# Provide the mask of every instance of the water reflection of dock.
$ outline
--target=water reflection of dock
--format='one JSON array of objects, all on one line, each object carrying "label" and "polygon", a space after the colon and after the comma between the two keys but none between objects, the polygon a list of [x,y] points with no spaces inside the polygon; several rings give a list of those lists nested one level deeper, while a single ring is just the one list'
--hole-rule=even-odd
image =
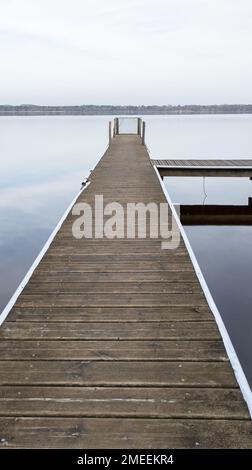
[{"label": "water reflection of dock", "polygon": [[248,205],[213,205],[207,204],[203,205],[180,205],[180,220],[183,225],[252,225],[252,206],[251,199],[250,197]]},{"label": "water reflection of dock", "polygon": [[[175,250],[162,250],[160,243],[149,236],[145,239],[75,239],[72,235],[73,216],[70,210],[57,234],[13,306],[0,331],[0,447],[115,448],[250,448],[252,444],[252,423],[228,357],[213,312],[213,302],[206,293],[198,269],[197,274],[185,238]],[[93,207],[95,194],[103,194],[105,202],[117,201],[123,206],[128,202],[167,202],[160,181],[152,165],[141,135],[142,131],[138,120],[138,134],[118,135],[118,121],[109,147],[91,175],[91,182],[78,198],[78,202],[87,202]],[[243,392],[248,390],[235,355],[229,354]],[[229,348],[229,340],[223,327],[225,344]]]}]

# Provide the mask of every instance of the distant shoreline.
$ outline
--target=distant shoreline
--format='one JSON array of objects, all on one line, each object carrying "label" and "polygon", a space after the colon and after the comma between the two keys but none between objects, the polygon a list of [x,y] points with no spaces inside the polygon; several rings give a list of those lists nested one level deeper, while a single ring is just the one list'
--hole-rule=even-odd
[{"label": "distant shoreline", "polygon": [[79,116],[106,115],[185,115],[214,114],[252,114],[252,105],[238,105],[194,105],[172,106],[168,105],[162,106],[157,106],[153,105],[147,106],[123,106],[101,105],[62,106],[51,106],[21,105],[15,106],[9,105],[0,105],[0,116],[29,116],[58,115],[75,115]]}]

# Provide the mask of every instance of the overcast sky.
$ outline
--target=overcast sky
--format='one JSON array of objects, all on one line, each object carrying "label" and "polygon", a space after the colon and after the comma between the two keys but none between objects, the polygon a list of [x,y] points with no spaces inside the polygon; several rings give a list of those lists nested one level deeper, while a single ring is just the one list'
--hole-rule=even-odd
[{"label": "overcast sky", "polygon": [[252,103],[252,0],[0,0],[0,104],[17,104],[26,103],[49,104],[127,104]]}]

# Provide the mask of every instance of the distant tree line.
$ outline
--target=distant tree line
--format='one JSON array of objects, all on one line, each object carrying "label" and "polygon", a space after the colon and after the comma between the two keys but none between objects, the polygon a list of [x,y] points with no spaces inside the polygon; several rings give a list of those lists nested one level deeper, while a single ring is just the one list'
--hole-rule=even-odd
[{"label": "distant tree line", "polygon": [[218,105],[178,105],[174,106],[170,105],[156,106],[158,105],[140,106],[135,106],[129,105],[125,106],[99,105],[62,106],[40,106],[27,104],[15,106],[9,105],[0,105],[0,116],[33,115],[149,115],[153,114],[160,115],[175,115],[180,114],[184,115],[189,114],[252,114],[252,105],[242,105],[236,104],[232,105],[228,104]]}]

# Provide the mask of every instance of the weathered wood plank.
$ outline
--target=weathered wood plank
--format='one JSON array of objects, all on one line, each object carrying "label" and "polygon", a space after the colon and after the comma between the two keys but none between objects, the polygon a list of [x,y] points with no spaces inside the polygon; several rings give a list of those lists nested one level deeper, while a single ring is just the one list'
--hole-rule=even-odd
[{"label": "weathered wood plank", "polygon": [[39,266],[35,272],[67,272],[71,271],[80,272],[93,272],[97,273],[102,272],[124,272],[128,273],[133,271],[141,273],[144,271],[156,272],[162,270],[167,270],[177,272],[194,272],[191,262],[187,259],[186,261],[180,261],[179,264],[174,260],[168,262],[163,260],[147,261],[137,262],[133,256],[131,262],[126,262],[122,260],[118,263],[112,262],[101,263],[97,262],[88,262],[72,261],[67,258],[61,261],[57,258],[50,261],[43,259],[43,263]]},{"label": "weathered wood plank", "polygon": [[[141,254],[153,255],[154,251],[160,256],[162,253],[162,239],[140,238],[135,243],[135,239],[129,242],[118,239],[112,239],[105,242],[101,240],[98,244],[99,239],[95,239],[95,242],[91,242],[84,238],[80,239],[76,239],[72,234],[72,241],[71,236],[61,239],[56,239],[52,248],[48,250],[48,254],[57,253],[60,255],[66,255],[70,254],[79,255],[86,254],[87,256],[97,254],[100,256],[113,255],[117,256],[120,255],[124,255],[136,253]],[[176,254],[182,254],[184,251],[184,244],[181,240],[181,244],[176,249]],[[176,236],[176,240],[180,240],[180,235]],[[72,251],[69,250],[71,246]]]},{"label": "weathered wood plank", "polygon": [[138,361],[128,362],[116,361],[19,361],[0,361],[0,385],[53,385],[120,386],[152,386],[169,387],[174,386],[228,388],[233,388],[237,387],[237,383],[228,362],[160,362],[152,361],[148,362]]},{"label": "weathered wood plank", "polygon": [[52,261],[61,262],[59,261],[67,262],[98,263],[98,264],[109,263],[130,263],[134,258],[134,262],[140,262],[140,266],[142,266],[142,262],[146,262],[151,261],[155,263],[162,262],[166,262],[166,267],[170,266],[169,265],[169,260],[172,260],[174,262],[180,263],[180,258],[182,263],[184,262],[188,262],[188,256],[184,250],[177,252],[171,254],[168,250],[162,250],[162,253],[153,254],[145,253],[137,253],[133,252],[131,253],[114,255],[110,253],[104,254],[87,254],[80,251],[79,253],[75,254],[71,250],[71,253],[67,254],[61,254],[54,251],[45,255],[44,259],[48,262]]},{"label": "weathered wood plank", "polygon": [[10,340],[0,340],[0,356],[1,360],[99,360],[125,360],[129,361],[138,360],[151,361],[149,360],[188,361],[202,361],[225,361],[227,360],[222,341],[218,340],[190,341],[186,340],[180,341],[168,340],[156,341],[144,340],[125,341],[111,340],[102,341],[96,340],[92,341],[88,340],[83,341],[69,340],[62,341],[48,340],[37,341],[31,340],[22,341],[11,339]]},{"label": "weathered wood plank", "polygon": [[154,307],[131,307],[127,306],[123,307],[87,307],[83,308],[67,307],[50,307],[46,308],[40,307],[21,307],[15,306],[7,319],[6,323],[14,321],[21,322],[101,322],[145,322],[182,321],[213,321],[213,316],[208,306],[198,306],[188,306],[180,307],[176,306]]},{"label": "weathered wood plank", "polygon": [[193,282],[197,281],[196,275],[189,271],[182,272],[180,271],[165,271],[161,270],[159,271],[127,272],[123,271],[111,272],[92,272],[70,271],[66,272],[54,271],[44,271],[38,270],[33,275],[31,279],[32,282],[41,284],[50,282],[121,282],[150,283],[148,282],[157,283],[161,282],[172,283],[176,283]]},{"label": "weathered wood plank", "polygon": [[68,307],[105,306],[115,306],[119,307],[124,306],[134,306],[138,307],[147,306],[168,306],[172,305],[179,306],[206,306],[206,301],[202,292],[197,294],[185,293],[170,294],[141,293],[143,294],[135,293],[128,294],[124,293],[117,294],[109,293],[65,294],[62,292],[59,294],[21,294],[16,303],[17,306],[32,307],[44,307],[57,306]]},{"label": "weathered wood plank", "polygon": [[[162,249],[161,245],[162,239],[154,239],[146,238],[130,240],[124,239],[114,239],[110,240],[96,239],[75,239],[71,233],[67,237],[63,237],[64,233],[60,231],[61,235],[60,237],[56,238],[52,250],[55,254],[57,252],[64,254],[72,248],[72,253],[74,254],[78,253],[93,254],[110,254],[133,253],[135,252],[153,254],[154,251],[160,254]],[[182,243],[179,248],[181,252],[184,248]]]},{"label": "weathered wood plank", "polygon": [[248,419],[248,412],[238,389],[221,389],[167,388],[104,387],[26,387],[22,386],[12,387],[7,387],[0,388],[0,416],[39,416],[80,416],[103,417],[130,417],[137,418],[141,417],[180,418],[191,418],[219,419],[224,418],[228,415],[230,419]]},{"label": "weathered wood plank", "polygon": [[149,322],[141,322],[135,323],[133,322],[121,324],[120,322],[106,323],[80,323],[74,322],[73,324],[60,322],[38,323],[6,322],[0,330],[0,338],[3,339],[42,339],[94,339],[98,340],[109,339],[121,340],[126,339],[149,339],[154,340],[171,339],[182,340],[189,339],[194,340],[205,339],[219,339],[220,335],[217,326],[213,320],[208,322]]},{"label": "weathered wood plank", "polygon": [[74,448],[78,449],[111,448],[144,448],[167,449],[167,442],[170,448],[251,448],[252,442],[252,422],[245,420],[209,420],[175,419],[95,418],[26,418],[22,417],[14,418],[8,418],[2,417],[0,421],[0,446],[4,448],[16,447],[21,448]]},{"label": "weathered wood plank", "polygon": [[160,294],[165,293],[190,293],[190,294],[202,292],[201,288],[198,282],[163,282],[153,283],[152,281],[148,282],[115,282],[117,281],[109,282],[74,282],[70,281],[64,282],[33,282],[32,279],[22,292],[26,295],[31,294],[41,294],[45,293],[49,294],[70,293],[117,293],[156,293]]}]

